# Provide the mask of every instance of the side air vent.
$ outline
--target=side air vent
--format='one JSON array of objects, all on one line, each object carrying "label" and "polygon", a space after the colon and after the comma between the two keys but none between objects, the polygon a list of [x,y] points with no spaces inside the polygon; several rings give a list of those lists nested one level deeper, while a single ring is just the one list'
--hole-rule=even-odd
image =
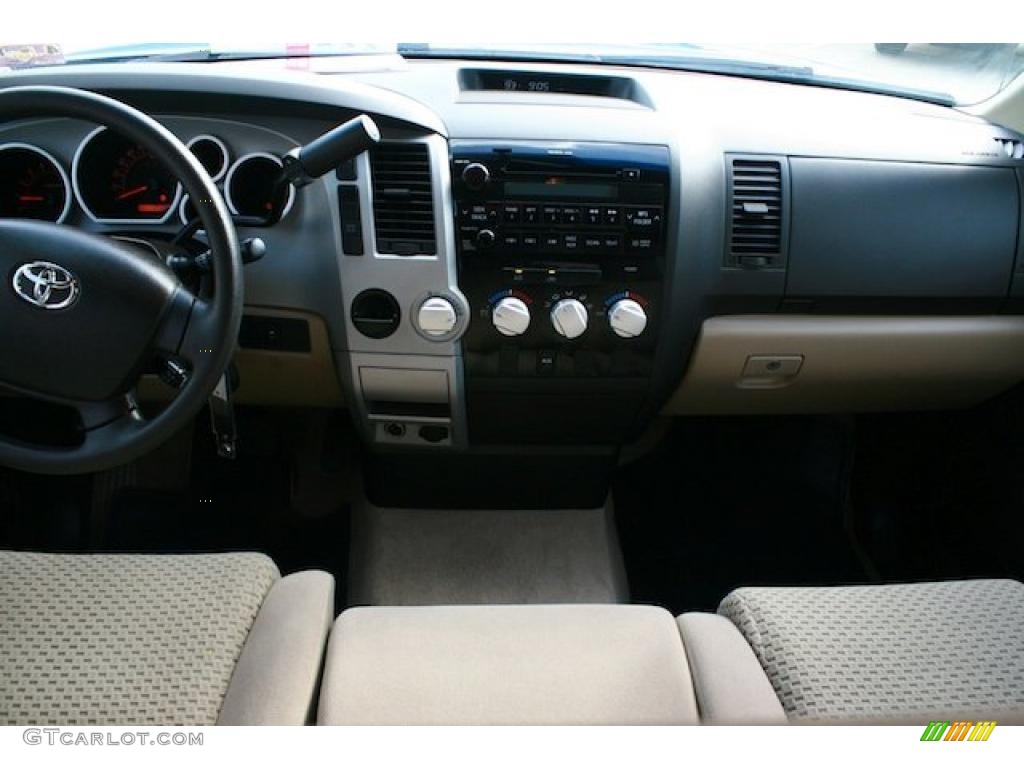
[{"label": "side air vent", "polygon": [[1002,152],[1007,158],[1016,159],[1024,159],[1024,140],[1020,140],[1005,138],[996,138],[995,140],[999,146]]},{"label": "side air vent", "polygon": [[370,151],[373,194],[373,208],[377,248],[380,253],[401,255],[436,254],[436,240],[429,151],[425,144],[382,143]]},{"label": "side air vent", "polygon": [[728,160],[730,213],[727,237],[727,261],[730,265],[754,268],[784,267],[785,256],[786,218],[785,188],[786,166],[783,158],[761,157],[756,156],[742,157],[730,156]]}]

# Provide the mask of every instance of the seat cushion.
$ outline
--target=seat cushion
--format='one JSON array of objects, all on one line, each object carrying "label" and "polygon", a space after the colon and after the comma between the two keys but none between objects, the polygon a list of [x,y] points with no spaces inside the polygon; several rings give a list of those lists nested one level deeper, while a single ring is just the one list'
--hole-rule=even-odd
[{"label": "seat cushion", "polygon": [[0,724],[120,724],[214,725],[238,659],[264,599],[280,576],[272,560],[260,554],[172,555],[79,555],[0,552]]},{"label": "seat cushion", "polygon": [[744,635],[766,673],[790,720],[841,721],[927,722],[931,720],[983,719],[1016,722],[1024,718],[1024,585],[1011,580],[974,580],[955,582],[820,588],[741,588],[724,598],[718,612],[730,618]]},{"label": "seat cushion", "polygon": [[515,606],[352,608],[340,616],[331,632],[317,722],[330,725],[377,724],[507,725],[580,724],[684,724],[697,722],[696,706],[682,641],[672,615],[660,608],[620,605],[523,605]]}]

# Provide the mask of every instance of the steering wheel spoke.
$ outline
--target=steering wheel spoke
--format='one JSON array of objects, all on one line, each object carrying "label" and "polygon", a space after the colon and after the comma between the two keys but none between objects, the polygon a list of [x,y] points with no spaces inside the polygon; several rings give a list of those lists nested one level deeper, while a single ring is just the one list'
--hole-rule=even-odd
[{"label": "steering wheel spoke", "polygon": [[161,320],[153,341],[153,349],[159,355],[171,358],[177,357],[192,362],[191,357],[185,353],[187,349],[185,345],[187,336],[194,321],[198,321],[206,310],[204,302],[197,297],[183,285],[180,285],[172,298],[170,303]]},{"label": "steering wheel spoke", "polygon": [[140,413],[133,393],[129,392],[103,401],[95,402],[80,402],[73,404],[80,417],[83,432],[88,433],[103,428],[120,420],[125,419],[141,422],[145,420]]}]

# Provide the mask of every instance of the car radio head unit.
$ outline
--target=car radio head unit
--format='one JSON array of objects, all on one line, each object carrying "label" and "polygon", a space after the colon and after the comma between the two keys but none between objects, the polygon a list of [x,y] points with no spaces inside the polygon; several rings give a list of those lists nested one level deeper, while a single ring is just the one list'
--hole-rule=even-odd
[{"label": "car radio head unit", "polygon": [[464,253],[489,252],[526,259],[542,255],[598,257],[609,256],[644,260],[661,248],[664,210],[668,189],[668,149],[656,146],[580,143],[495,145],[475,142],[455,142],[452,146],[460,245]]}]

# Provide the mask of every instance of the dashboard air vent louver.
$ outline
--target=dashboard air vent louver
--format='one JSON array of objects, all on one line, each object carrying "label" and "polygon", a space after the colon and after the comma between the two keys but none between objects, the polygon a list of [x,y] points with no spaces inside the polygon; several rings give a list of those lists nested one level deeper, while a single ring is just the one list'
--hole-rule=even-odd
[{"label": "dashboard air vent louver", "polygon": [[373,208],[377,248],[378,253],[402,255],[436,254],[436,240],[429,151],[427,145],[415,143],[382,143],[370,151],[373,194]]},{"label": "dashboard air vent louver", "polygon": [[731,265],[758,268],[783,266],[785,230],[784,189],[785,167],[782,158],[731,157],[729,163],[730,215],[728,237],[728,260]]}]

